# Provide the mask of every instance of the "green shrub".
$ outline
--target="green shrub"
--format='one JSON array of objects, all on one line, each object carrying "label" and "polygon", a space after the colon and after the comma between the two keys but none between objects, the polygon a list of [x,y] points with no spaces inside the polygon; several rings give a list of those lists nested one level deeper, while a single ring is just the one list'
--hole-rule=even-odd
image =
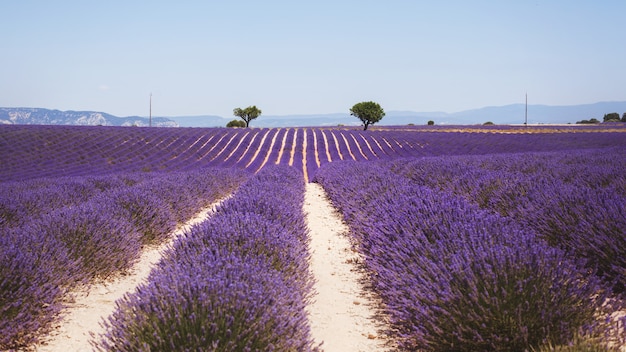
[{"label": "green shrub", "polygon": [[246,127],[246,123],[244,121],[236,119],[234,119],[227,123],[226,127]]}]

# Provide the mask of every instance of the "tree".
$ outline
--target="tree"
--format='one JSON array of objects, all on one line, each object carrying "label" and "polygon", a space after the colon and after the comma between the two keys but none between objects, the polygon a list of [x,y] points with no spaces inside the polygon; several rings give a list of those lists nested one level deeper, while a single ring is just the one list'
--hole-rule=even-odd
[{"label": "tree", "polygon": [[249,124],[251,120],[255,119],[259,116],[261,115],[262,111],[255,106],[250,106],[244,109],[239,108],[235,108],[233,111],[234,115],[240,117],[245,123],[245,127],[249,127]]},{"label": "tree", "polygon": [[427,123],[428,126],[431,126],[435,124],[433,120],[429,120]]},{"label": "tree", "polygon": [[350,110],[350,115],[355,116],[362,121],[364,126],[364,130],[366,130],[370,124],[374,124],[380,121],[385,115],[384,111],[379,104],[371,101],[361,102],[354,105]]},{"label": "tree", "polygon": [[226,127],[246,127],[246,123],[244,121],[235,119],[227,123]]},{"label": "tree", "polygon": [[622,116],[621,122],[626,122],[626,112],[624,112]]},{"label": "tree", "polygon": [[613,122],[620,121],[620,117],[618,113],[614,112],[613,113],[609,113],[604,115],[603,122]]}]

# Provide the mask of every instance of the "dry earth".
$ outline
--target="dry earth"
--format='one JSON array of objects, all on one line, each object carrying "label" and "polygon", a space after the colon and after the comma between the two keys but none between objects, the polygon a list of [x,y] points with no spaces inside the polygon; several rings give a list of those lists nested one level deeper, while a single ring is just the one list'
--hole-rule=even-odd
[{"label": "dry earth", "polygon": [[382,323],[375,319],[377,300],[362,287],[364,276],[357,264],[360,260],[358,253],[353,251],[346,235],[348,229],[329,202],[322,187],[314,183],[307,183],[304,208],[311,236],[311,269],[316,280],[315,287],[316,295],[313,302],[308,308],[312,334],[317,342],[323,342],[322,348],[329,352],[383,351],[387,340],[379,332]]}]

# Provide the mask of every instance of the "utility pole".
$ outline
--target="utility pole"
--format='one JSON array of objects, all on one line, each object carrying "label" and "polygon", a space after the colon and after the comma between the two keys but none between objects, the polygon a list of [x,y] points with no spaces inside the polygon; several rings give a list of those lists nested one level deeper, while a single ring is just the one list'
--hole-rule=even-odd
[{"label": "utility pole", "polygon": [[152,114],[151,111],[152,111],[151,107],[152,99],[152,93],[150,93],[150,108],[149,112],[150,110],[149,117],[149,127],[152,127],[152,117],[151,119]]},{"label": "utility pole", "polygon": [[527,111],[528,101],[527,97],[527,93],[526,92],[525,101],[526,99],[525,104],[525,121],[524,125],[527,126],[527,114],[528,116]]}]

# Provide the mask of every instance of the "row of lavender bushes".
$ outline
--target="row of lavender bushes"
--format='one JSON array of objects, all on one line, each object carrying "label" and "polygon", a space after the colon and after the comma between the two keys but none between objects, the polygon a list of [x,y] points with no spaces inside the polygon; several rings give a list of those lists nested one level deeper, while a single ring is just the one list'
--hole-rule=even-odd
[{"label": "row of lavender bushes", "polygon": [[157,245],[165,241],[178,224],[190,218],[203,208],[232,192],[248,175],[242,171],[225,169],[206,169],[187,173],[149,173],[115,174],[104,176],[39,179],[21,182],[0,183],[0,307],[0,349],[20,348],[33,344],[50,329],[73,291],[82,285],[109,279],[130,269],[140,256],[142,247]]},{"label": "row of lavender bushes", "polygon": [[99,351],[163,351],[167,350],[204,351],[299,351],[318,350],[311,338],[305,308],[312,291],[312,278],[308,268],[308,233],[302,211],[304,196],[304,181],[301,173],[292,168],[284,166],[273,166],[264,169],[241,186],[234,196],[223,202],[209,219],[178,238],[152,272],[147,282],[117,302],[117,310],[103,323],[107,330],[94,344]]},{"label": "row of lavender bushes", "polygon": [[483,208],[515,219],[537,233],[551,245],[562,248],[575,257],[586,259],[588,267],[595,269],[608,282],[612,284],[615,292],[624,292],[626,287],[626,199],[626,156],[621,148],[608,149],[573,150],[567,153],[529,153],[465,157],[427,158],[419,160],[395,160],[391,167],[398,173],[408,177],[418,184],[451,192],[477,203]]},{"label": "row of lavender bushes", "polygon": [[136,185],[151,178],[151,174],[138,173],[116,173],[99,176],[86,176],[46,177],[16,181],[0,182],[0,227],[18,227],[33,221],[33,218],[41,217],[55,209],[74,206],[86,202],[91,198],[104,192],[109,192]]},{"label": "row of lavender bushes", "polygon": [[468,199],[420,185],[394,173],[382,163],[339,162],[326,165],[318,170],[315,180],[323,186],[348,223],[359,249],[363,252],[373,287],[383,300],[385,313],[390,317],[391,335],[396,337],[400,350],[447,351],[520,351],[537,350],[574,343],[578,336],[595,337],[616,336],[616,327],[609,319],[611,314],[621,307],[621,301],[613,299],[611,290],[578,261],[570,258],[562,250],[550,246],[532,231],[512,219],[480,208]]}]

